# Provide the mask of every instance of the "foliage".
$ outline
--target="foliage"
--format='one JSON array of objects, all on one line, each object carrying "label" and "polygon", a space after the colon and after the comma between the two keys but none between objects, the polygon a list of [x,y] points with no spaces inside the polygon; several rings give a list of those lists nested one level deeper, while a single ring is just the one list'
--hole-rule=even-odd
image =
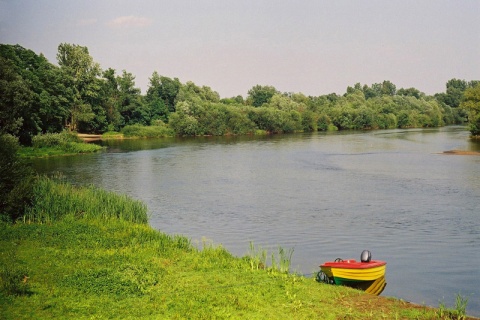
[{"label": "foliage", "polygon": [[40,134],[33,137],[32,141],[33,147],[22,147],[19,152],[22,157],[26,158],[30,158],[50,156],[71,154],[88,153],[94,152],[104,149],[101,146],[89,143],[85,143],[80,139],[76,133],[64,131],[60,133],[52,133]]},{"label": "foliage", "polygon": [[10,61],[0,57],[0,133],[6,133],[18,136],[22,136],[27,144],[29,141],[29,137],[39,131],[37,117],[28,114],[28,109],[29,105],[34,100],[35,96],[25,81],[15,71]]},{"label": "foliage", "polygon": [[175,101],[180,89],[181,85],[180,81],[176,78],[174,79],[168,78],[170,77],[161,76],[155,71],[150,79],[150,85],[147,91],[146,100],[153,106],[155,105],[158,111],[156,115],[163,120],[167,120],[170,112],[175,112]]},{"label": "foliage", "polygon": [[75,187],[69,184],[62,182],[56,182],[50,179],[42,177],[36,182],[33,188],[33,198],[34,206],[27,209],[24,220],[31,222],[49,223],[60,219],[64,216],[71,215],[77,217],[93,217],[106,220],[113,219],[117,219],[139,223],[146,223],[148,219],[146,206],[139,201],[134,200],[124,195],[118,195],[92,186],[88,187]]},{"label": "foliage", "polygon": [[270,102],[270,101],[274,95],[278,93],[278,91],[272,86],[265,86],[257,85],[253,87],[248,91],[247,103],[255,107],[259,107],[266,103]]},{"label": "foliage", "polygon": [[67,43],[63,43],[58,46],[57,60],[64,76],[64,80],[72,91],[71,99],[68,104],[69,114],[69,125],[71,130],[76,130],[81,122],[86,123],[93,121],[98,113],[94,113],[94,107],[98,103],[100,84],[97,78],[101,72],[99,64],[93,61],[93,59],[90,55],[87,47]]},{"label": "foliage", "polygon": [[19,147],[17,139],[10,135],[0,134],[0,216],[0,220],[13,221],[17,220],[23,213],[26,207],[31,204],[32,194],[32,184],[35,179],[33,171],[19,156],[17,152]]},{"label": "foliage", "polygon": [[465,98],[461,105],[462,109],[466,110],[468,116],[468,120],[470,128],[470,131],[473,136],[480,136],[480,83],[474,87],[470,88],[465,91]]},{"label": "foliage", "polygon": [[36,136],[32,139],[32,143],[34,147],[38,148],[47,147],[51,147],[64,145],[70,142],[81,142],[81,140],[76,134],[69,132],[65,131],[61,133],[53,133],[41,134]]},{"label": "foliage", "polygon": [[134,137],[153,138],[173,136],[175,135],[173,131],[167,126],[161,122],[156,125],[150,126],[145,126],[138,124],[125,126],[121,131],[124,137]]},{"label": "foliage", "polygon": [[[464,123],[467,118],[467,108],[458,108],[467,94],[479,82],[451,79],[446,83],[446,92],[430,96],[415,88],[398,88],[391,81],[387,80],[369,85],[357,83],[348,87],[345,94],[339,95],[333,93],[320,96],[306,96],[301,93],[280,93],[274,86],[256,85],[249,90],[246,100],[241,96],[221,99],[218,93],[207,86],[199,86],[191,82],[181,83],[179,79],[163,76],[154,70],[145,96],[135,85],[135,76],[123,69],[119,76],[113,68],[102,70],[89,54],[88,48],[73,44],[63,43],[58,46],[57,58],[59,67],[52,65],[46,58],[20,46],[0,45],[0,131],[18,136],[22,144],[29,145],[33,137],[40,133],[59,133],[66,127],[81,132],[91,133],[120,132],[126,127],[125,132],[138,131],[129,135],[150,137],[176,134],[181,136],[251,134],[256,132],[275,133],[286,133],[304,131],[389,129],[394,128],[431,127]],[[153,126],[160,121],[164,123],[165,133],[157,127],[140,131],[139,126]],[[472,129],[476,131],[475,116],[468,115]]]}]

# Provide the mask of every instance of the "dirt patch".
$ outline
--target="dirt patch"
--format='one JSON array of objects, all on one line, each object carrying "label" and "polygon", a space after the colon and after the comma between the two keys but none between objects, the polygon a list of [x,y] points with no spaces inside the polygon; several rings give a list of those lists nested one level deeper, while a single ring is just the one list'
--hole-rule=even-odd
[{"label": "dirt patch", "polygon": [[[406,301],[393,298],[384,297],[367,294],[360,294],[357,296],[350,296],[341,300],[341,304],[349,308],[361,311],[366,315],[368,315],[370,310],[381,310],[385,314],[395,314],[395,311],[410,309],[417,309],[421,315],[426,310],[435,312],[436,308],[416,304]],[[434,319],[456,319],[447,316],[441,317],[438,310]],[[478,318],[466,316],[464,320],[479,320]]]},{"label": "dirt patch", "polygon": [[97,141],[102,139],[102,135],[88,134],[78,134],[78,137],[84,141],[86,142]]},{"label": "dirt patch", "polygon": [[475,155],[479,156],[480,154],[480,152],[471,151],[455,150],[448,150],[450,151],[445,151],[441,154],[450,155]]}]

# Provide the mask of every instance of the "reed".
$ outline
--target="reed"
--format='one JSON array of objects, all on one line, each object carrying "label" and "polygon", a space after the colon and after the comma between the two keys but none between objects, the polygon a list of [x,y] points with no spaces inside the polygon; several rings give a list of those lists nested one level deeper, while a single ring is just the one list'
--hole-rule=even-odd
[{"label": "reed", "polygon": [[147,209],[146,205],[125,195],[120,195],[97,188],[93,186],[83,187],[76,187],[67,183],[53,180],[42,176],[35,184],[33,190],[34,197],[33,206],[27,209],[24,219],[24,221],[29,222],[49,223],[60,219],[65,216],[70,215],[78,218],[82,217],[85,218],[118,219],[138,223],[148,223]]},{"label": "reed", "polygon": [[271,258],[271,262],[270,267],[267,267],[267,251],[261,247],[257,247],[250,241],[249,252],[247,258],[249,262],[251,270],[266,269],[273,272],[285,273],[289,273],[290,269],[291,261],[294,249],[292,248],[287,250],[281,247],[278,248],[278,257],[272,252]]}]

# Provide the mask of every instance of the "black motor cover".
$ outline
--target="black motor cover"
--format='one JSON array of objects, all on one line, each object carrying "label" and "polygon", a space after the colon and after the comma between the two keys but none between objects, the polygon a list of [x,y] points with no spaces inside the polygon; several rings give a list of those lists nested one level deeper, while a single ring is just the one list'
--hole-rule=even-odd
[{"label": "black motor cover", "polygon": [[361,262],[370,262],[371,260],[371,252],[368,250],[364,250],[363,252],[362,250],[361,257]]}]

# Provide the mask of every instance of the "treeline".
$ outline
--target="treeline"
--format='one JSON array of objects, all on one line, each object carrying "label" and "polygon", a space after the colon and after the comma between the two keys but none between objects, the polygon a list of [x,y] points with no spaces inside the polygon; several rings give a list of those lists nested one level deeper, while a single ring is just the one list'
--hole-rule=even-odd
[{"label": "treeline", "polygon": [[[414,88],[398,88],[389,81],[367,85],[356,84],[348,88],[343,95],[332,94],[317,96],[307,96],[301,93],[283,93],[270,86],[256,85],[249,90],[246,98],[239,96],[221,99],[218,93],[206,86],[198,86],[192,82],[182,83],[177,79],[159,75],[155,70],[151,76],[147,91],[144,95],[135,85],[135,76],[124,70],[119,74],[112,68],[102,70],[89,54],[88,47],[63,43],[58,46],[57,60],[58,66],[51,63],[43,56],[17,45],[0,45],[0,133],[7,133],[18,137],[23,144],[29,145],[35,135],[42,133],[56,133],[66,129],[86,133],[104,133],[108,131],[120,131],[135,125],[164,127],[164,131],[179,135],[209,135],[250,134],[260,131],[271,133],[281,133],[302,131],[431,127],[462,123],[479,115],[467,113],[475,109],[461,108],[465,97],[464,93],[479,86],[480,81],[449,80],[446,85],[446,92],[428,96]],[[474,91],[473,106],[479,105]]]}]

